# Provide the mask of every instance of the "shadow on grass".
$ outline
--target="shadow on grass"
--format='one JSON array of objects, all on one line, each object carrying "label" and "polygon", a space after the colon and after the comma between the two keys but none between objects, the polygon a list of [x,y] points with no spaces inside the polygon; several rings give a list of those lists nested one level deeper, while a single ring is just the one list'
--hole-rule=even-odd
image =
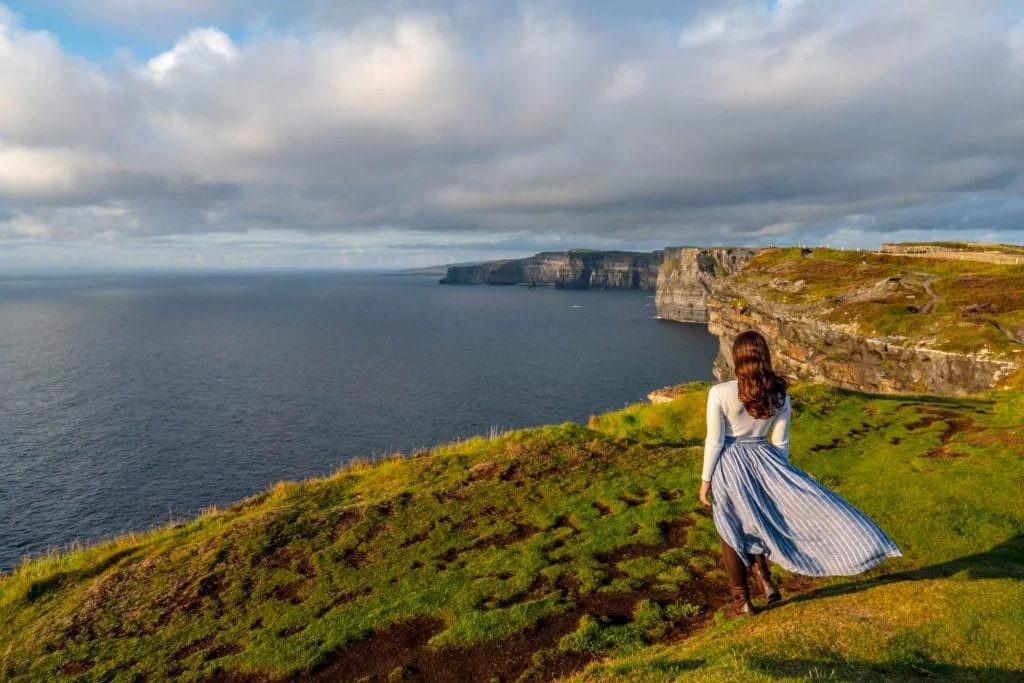
[{"label": "shadow on grass", "polygon": [[754,658],[749,661],[750,666],[766,674],[774,676],[799,677],[808,680],[896,681],[948,680],[989,682],[996,683],[1004,681],[1021,681],[1024,675],[1021,671],[992,667],[969,667],[941,664],[928,661],[914,662],[888,662],[850,661],[838,657],[834,660]]},{"label": "shadow on grass", "polygon": [[95,564],[82,568],[59,572],[41,579],[31,582],[28,586],[24,596],[30,603],[46,595],[60,589],[65,585],[90,579],[97,576],[122,560],[139,553],[140,547],[133,547],[116,551]]},{"label": "shadow on grass", "polygon": [[1005,579],[1024,580],[1024,534],[1020,534],[1005,541],[987,551],[914,570],[874,577],[837,585],[823,587],[801,595],[794,596],[787,602],[799,602],[821,598],[851,594],[879,586],[898,582],[947,578],[964,572],[969,580],[986,579]]}]

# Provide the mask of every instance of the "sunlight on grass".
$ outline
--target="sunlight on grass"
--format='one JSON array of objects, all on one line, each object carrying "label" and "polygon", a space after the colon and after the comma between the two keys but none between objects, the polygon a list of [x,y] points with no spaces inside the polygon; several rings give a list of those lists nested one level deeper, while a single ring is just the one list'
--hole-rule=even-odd
[{"label": "sunlight on grass", "polygon": [[[441,677],[506,662],[492,674],[501,677],[574,675],[581,680],[798,680],[815,676],[851,680],[910,677],[921,671],[967,680],[1006,680],[1024,668],[1022,569],[1024,442],[1020,435],[1024,395],[1007,392],[962,399],[866,396],[817,385],[794,389],[793,461],[879,521],[907,554],[866,577],[814,581],[783,576],[790,601],[746,623],[725,623],[714,613],[726,596],[714,527],[697,500],[706,383],[679,389],[672,403],[634,406],[590,419],[589,429],[568,423],[446,445],[408,457],[355,463],[326,479],[281,484],[227,509],[208,510],[197,520],[26,563],[0,581],[0,678],[49,681],[55,678],[198,680],[228,673],[289,677],[344,663],[383,677],[410,665]],[[372,654],[373,645],[401,637],[407,644],[409,663]],[[343,659],[356,644],[370,653]]]}]

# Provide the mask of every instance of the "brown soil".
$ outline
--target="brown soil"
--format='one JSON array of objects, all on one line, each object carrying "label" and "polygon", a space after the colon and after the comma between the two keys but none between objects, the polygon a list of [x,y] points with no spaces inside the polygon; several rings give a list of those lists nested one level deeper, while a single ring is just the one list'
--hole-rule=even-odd
[{"label": "brown soil", "polygon": [[369,563],[369,555],[365,552],[354,549],[351,549],[344,554],[343,561],[355,569],[359,569]]},{"label": "brown soil", "polygon": [[878,431],[883,428],[877,425],[866,423],[862,423],[861,427],[853,429],[846,435],[850,438],[860,438],[872,432]]},{"label": "brown soil", "polygon": [[60,667],[58,670],[63,676],[76,676],[84,674],[93,668],[95,662],[83,659],[69,662]]},{"label": "brown soil", "polygon": [[637,507],[642,505],[648,502],[644,499],[637,498],[627,495],[619,496],[619,500],[625,503],[629,507]]},{"label": "brown soil", "polygon": [[661,544],[653,545],[635,544],[622,547],[610,553],[601,553],[596,557],[601,562],[613,565],[618,562],[643,557],[656,557],[670,549],[685,546],[686,538],[686,528],[693,525],[693,521],[688,518],[681,518],[670,522],[662,522],[660,526],[665,540]]},{"label": "brown soil", "polygon": [[243,648],[236,644],[226,644],[215,647],[204,656],[205,661],[211,661],[242,652]]},{"label": "brown soil", "polygon": [[178,660],[186,658],[197,652],[204,650],[213,642],[213,636],[206,636],[179,649],[175,654],[174,658]]},{"label": "brown soil", "polygon": [[277,599],[294,605],[298,605],[305,601],[302,595],[302,589],[306,581],[302,580],[277,587],[272,596]]},{"label": "brown soil", "polygon": [[930,408],[924,411],[928,413],[917,421],[906,425],[907,430],[914,431],[924,429],[942,421],[947,425],[940,437],[942,445],[922,457],[937,459],[967,457],[966,454],[953,452],[949,447],[956,434],[983,431],[982,427],[962,417],[960,413],[938,408]]},{"label": "brown soil", "polygon": [[357,509],[350,509],[342,513],[333,530],[333,538],[336,542],[342,535],[346,531],[350,528],[362,518],[362,513]]}]

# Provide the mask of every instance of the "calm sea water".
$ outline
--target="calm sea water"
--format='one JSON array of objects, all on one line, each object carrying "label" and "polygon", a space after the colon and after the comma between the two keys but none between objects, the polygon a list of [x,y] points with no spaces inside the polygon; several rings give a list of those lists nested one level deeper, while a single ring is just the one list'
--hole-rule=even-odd
[{"label": "calm sea water", "polygon": [[233,502],[278,481],[328,474],[352,458],[412,449],[489,431],[565,421],[585,422],[589,415],[639,401],[652,389],[685,380],[708,379],[717,342],[704,328],[654,320],[653,298],[644,293],[484,287],[440,287],[435,278],[309,273],[130,276],[0,279],[0,568],[7,568],[27,554],[79,540],[85,542],[195,514],[202,507]]}]

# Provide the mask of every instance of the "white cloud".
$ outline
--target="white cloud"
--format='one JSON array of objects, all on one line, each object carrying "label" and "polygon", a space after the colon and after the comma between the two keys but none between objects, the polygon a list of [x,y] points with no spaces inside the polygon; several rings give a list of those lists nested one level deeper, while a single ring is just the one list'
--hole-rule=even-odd
[{"label": "white cloud", "polygon": [[0,196],[28,198],[58,196],[73,192],[81,186],[87,175],[98,173],[106,170],[104,160],[70,149],[52,149],[12,146],[0,143]]},{"label": "white cloud", "polygon": [[238,56],[238,50],[231,38],[226,33],[214,28],[195,28],[175,44],[172,49],[149,60],[145,72],[156,81],[161,81],[183,70],[213,69],[220,65],[234,61]]},{"label": "white cloud", "polygon": [[[268,231],[361,239],[385,229],[433,235],[560,235],[567,245],[623,240],[639,243],[804,239],[854,227],[883,233],[908,225],[946,230],[953,224],[997,233],[1019,220],[1024,153],[1024,83],[1020,76],[1020,23],[999,18],[995,0],[940,4],[916,0],[762,2],[751,0],[713,7],[685,28],[623,22],[604,28],[581,14],[530,6],[515,16],[414,8],[366,17],[355,23],[252,33],[235,39],[214,26],[190,29],[167,50],[140,64],[101,65],[67,55],[51,34],[21,28],[8,12],[0,11],[0,213],[6,234],[85,240]],[[194,5],[188,11],[221,11],[227,4]]]}]

